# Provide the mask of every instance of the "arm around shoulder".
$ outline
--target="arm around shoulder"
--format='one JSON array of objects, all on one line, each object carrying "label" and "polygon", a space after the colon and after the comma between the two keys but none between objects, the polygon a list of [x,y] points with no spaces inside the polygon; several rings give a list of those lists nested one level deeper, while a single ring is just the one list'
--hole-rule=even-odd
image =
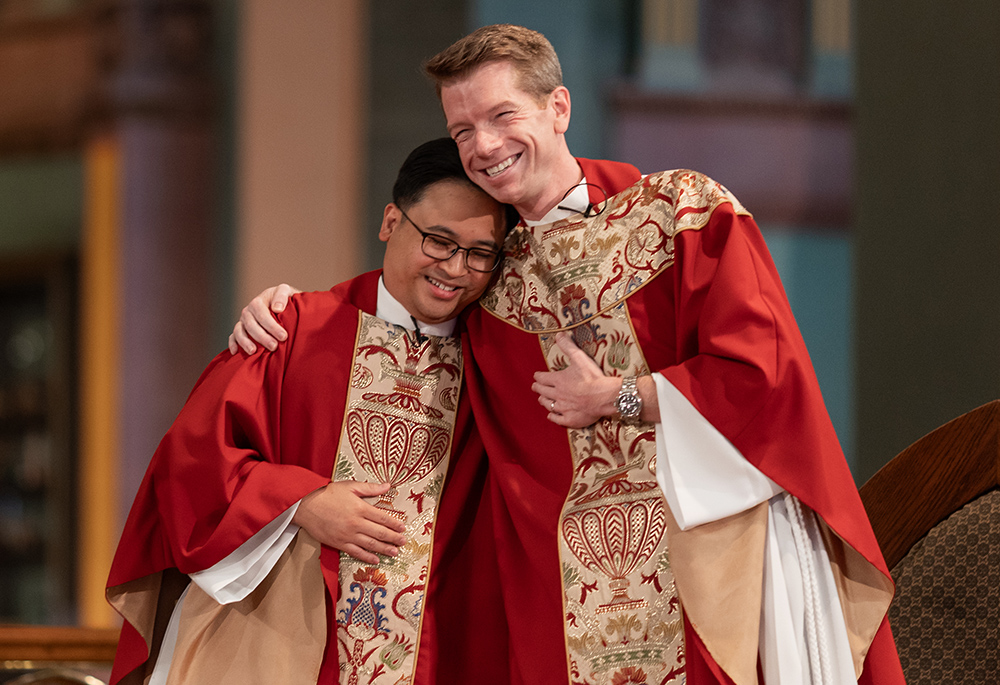
[{"label": "arm around shoulder", "polygon": [[284,310],[291,295],[303,291],[286,284],[282,284],[265,289],[246,306],[242,309],[240,317],[229,337],[228,346],[231,354],[235,354],[242,348],[248,355],[257,351],[256,343],[263,345],[269,352],[277,349],[278,344],[287,338],[287,332],[275,319],[271,312],[280,312]]}]

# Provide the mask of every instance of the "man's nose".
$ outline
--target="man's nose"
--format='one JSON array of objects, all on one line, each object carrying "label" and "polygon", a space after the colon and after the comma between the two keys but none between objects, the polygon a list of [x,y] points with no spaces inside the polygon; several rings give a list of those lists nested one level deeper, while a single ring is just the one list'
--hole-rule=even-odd
[{"label": "man's nose", "polygon": [[451,276],[458,276],[464,274],[467,270],[465,249],[460,248],[447,259],[439,261],[442,269]]},{"label": "man's nose", "polygon": [[475,141],[475,149],[477,155],[484,156],[489,156],[503,144],[501,138],[489,129],[483,129],[476,132]]}]

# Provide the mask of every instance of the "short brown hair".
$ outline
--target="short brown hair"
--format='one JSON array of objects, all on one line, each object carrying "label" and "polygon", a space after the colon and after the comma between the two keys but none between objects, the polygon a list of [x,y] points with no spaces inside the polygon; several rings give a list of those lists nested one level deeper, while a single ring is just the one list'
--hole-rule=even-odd
[{"label": "short brown hair", "polygon": [[480,28],[456,42],[424,64],[425,71],[434,82],[439,97],[443,86],[462,79],[483,64],[496,61],[511,61],[518,74],[518,87],[538,100],[542,100],[563,84],[561,68],[555,50],[547,39],[540,33],[521,26],[506,24],[496,24]]}]

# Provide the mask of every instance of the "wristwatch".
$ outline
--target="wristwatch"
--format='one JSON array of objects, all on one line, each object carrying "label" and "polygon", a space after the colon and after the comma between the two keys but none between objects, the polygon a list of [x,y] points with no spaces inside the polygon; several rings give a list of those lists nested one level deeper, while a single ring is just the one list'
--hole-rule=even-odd
[{"label": "wristwatch", "polygon": [[615,406],[619,414],[620,420],[625,423],[637,423],[642,409],[643,403],[637,389],[637,376],[630,376],[623,378],[621,389],[615,402]]}]

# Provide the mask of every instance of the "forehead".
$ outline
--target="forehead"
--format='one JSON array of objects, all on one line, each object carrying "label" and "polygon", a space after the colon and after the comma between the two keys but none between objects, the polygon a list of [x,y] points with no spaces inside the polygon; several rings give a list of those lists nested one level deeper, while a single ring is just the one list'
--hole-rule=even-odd
[{"label": "forehead", "polygon": [[456,115],[464,115],[469,110],[492,107],[507,101],[533,100],[532,96],[521,87],[520,76],[514,63],[509,61],[492,61],[479,66],[464,76],[442,87],[440,96],[445,115],[449,120]]},{"label": "forehead", "polygon": [[470,183],[451,180],[445,180],[429,185],[424,191],[420,199],[406,210],[408,214],[415,215],[423,230],[433,229],[434,232],[457,235],[475,234],[474,239],[489,239],[494,230],[495,225],[502,225],[503,213],[502,207],[499,203],[476,186]]}]

